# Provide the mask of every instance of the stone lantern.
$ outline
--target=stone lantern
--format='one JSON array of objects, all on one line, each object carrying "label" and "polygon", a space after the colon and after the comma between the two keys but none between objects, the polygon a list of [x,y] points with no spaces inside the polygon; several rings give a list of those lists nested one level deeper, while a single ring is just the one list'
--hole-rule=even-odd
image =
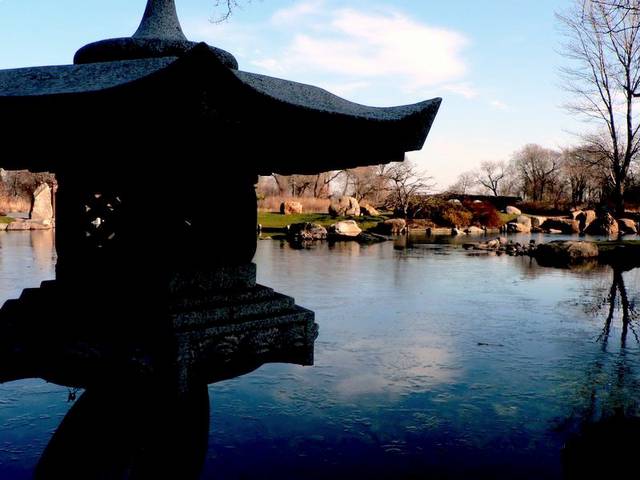
[{"label": "stone lantern", "polygon": [[[225,340],[226,356],[243,349],[243,341],[283,345],[309,353],[303,363],[312,363],[312,347],[317,331],[313,313],[295,305],[292,299],[257,284],[253,258],[256,247],[256,184],[258,174],[305,174],[403,160],[406,152],[421,149],[442,100],[434,99],[408,106],[376,108],[348,102],[320,88],[239,70],[232,54],[206,44],[188,41],[181,30],[173,0],[149,0],[140,26],[132,37],[104,40],[82,47],[71,65],[0,70],[0,115],[3,137],[3,167],[55,172],[58,182],[56,205],[56,280],[25,291],[19,299],[8,301],[0,311],[0,322],[29,336],[25,328],[36,320],[51,336],[40,335],[43,349],[52,338],[83,332],[92,338],[109,339],[125,352],[144,344],[149,352],[171,341],[178,353],[178,380],[187,382],[184,365],[194,366]],[[259,337],[242,334],[243,330],[264,332]],[[216,327],[233,325],[224,335]]]}]

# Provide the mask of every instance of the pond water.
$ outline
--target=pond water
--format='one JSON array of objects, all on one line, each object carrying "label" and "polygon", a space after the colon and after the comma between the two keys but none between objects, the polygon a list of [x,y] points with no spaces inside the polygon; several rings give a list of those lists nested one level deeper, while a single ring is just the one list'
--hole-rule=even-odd
[{"label": "pond water", "polygon": [[[631,421],[639,416],[640,349],[635,330],[636,309],[640,288],[640,269],[622,271],[594,264],[572,269],[543,268],[530,258],[469,253],[458,246],[413,237],[365,247],[355,243],[323,244],[300,250],[276,240],[259,241],[256,259],[259,282],[296,298],[297,303],[314,311],[321,331],[315,345],[315,366],[307,367],[279,364],[266,365],[247,375],[210,385],[210,424],[204,478],[369,478],[563,478],[563,447],[577,445],[589,428],[615,418]],[[34,378],[0,385],[0,478],[29,478],[51,436],[70,407],[69,390]],[[0,234],[0,302],[18,295],[21,289],[53,276],[54,248],[46,232]],[[610,470],[610,459],[581,457],[585,464],[604,462]],[[604,429],[599,436],[605,450],[610,442]],[[616,463],[634,462],[633,458],[619,458]],[[564,450],[564,458],[571,458],[571,448]]]}]

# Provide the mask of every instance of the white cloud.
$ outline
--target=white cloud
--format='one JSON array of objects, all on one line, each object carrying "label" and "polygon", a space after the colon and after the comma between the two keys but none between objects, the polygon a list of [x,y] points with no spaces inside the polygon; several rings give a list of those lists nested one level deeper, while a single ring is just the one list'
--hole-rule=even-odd
[{"label": "white cloud", "polygon": [[455,94],[460,95],[468,99],[476,98],[478,96],[478,92],[471,84],[467,82],[459,83],[444,85],[442,88],[445,90]]},{"label": "white cloud", "polygon": [[281,9],[277,11],[272,15],[271,20],[274,24],[279,25],[289,24],[298,21],[303,18],[310,15],[319,13],[325,4],[324,0],[308,0],[297,3],[290,7]]},{"label": "white cloud", "polygon": [[[305,28],[305,22],[298,23],[291,31],[291,39],[283,54],[277,56],[284,59],[273,73],[294,74],[298,72],[332,74],[349,78],[368,79],[390,79],[407,91],[414,92],[447,82],[459,81],[465,74],[467,69],[462,53],[469,41],[461,34],[454,31],[422,24],[400,13],[367,13],[352,9],[342,9],[331,11],[312,10],[313,2],[304,2],[296,6],[309,17],[313,17],[312,28]],[[466,88],[464,95],[469,95],[470,87]],[[275,15],[282,18],[282,11]],[[258,59],[261,65],[269,65]]]},{"label": "white cloud", "polygon": [[498,110],[505,111],[509,110],[509,106],[505,103],[499,100],[493,100],[490,102],[490,106],[494,109]]}]

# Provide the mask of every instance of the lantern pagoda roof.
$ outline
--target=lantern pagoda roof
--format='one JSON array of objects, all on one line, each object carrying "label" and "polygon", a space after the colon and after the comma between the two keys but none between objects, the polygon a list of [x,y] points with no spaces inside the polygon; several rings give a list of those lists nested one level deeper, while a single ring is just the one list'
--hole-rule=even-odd
[{"label": "lantern pagoda roof", "polygon": [[[27,118],[53,118],[52,109],[66,110],[69,117],[68,128],[74,128],[72,112],[75,104],[83,108],[83,122],[91,121],[87,116],[87,106],[104,98],[128,97],[127,102],[135,101],[135,93],[162,84],[165,98],[183,94],[184,90],[206,94],[202,109],[219,110],[220,97],[224,97],[224,112],[235,125],[242,126],[243,138],[255,138],[261,142],[264,159],[255,166],[262,173],[315,173],[331,169],[403,160],[405,152],[418,150],[422,148],[441,103],[440,97],[411,105],[383,108],[370,107],[348,101],[318,87],[239,70],[235,58],[229,53],[202,43],[189,42],[184,36],[178,21],[173,0],[149,0],[141,25],[133,37],[104,40],[85,46],[76,53],[75,64],[0,70],[0,114],[24,119],[13,126],[15,136],[20,137],[20,128],[27,128]],[[287,158],[287,154],[279,154],[277,161],[265,159],[294,137],[293,147],[308,147],[316,152],[316,157],[303,162]],[[101,115],[100,108],[95,108],[93,115]]]}]

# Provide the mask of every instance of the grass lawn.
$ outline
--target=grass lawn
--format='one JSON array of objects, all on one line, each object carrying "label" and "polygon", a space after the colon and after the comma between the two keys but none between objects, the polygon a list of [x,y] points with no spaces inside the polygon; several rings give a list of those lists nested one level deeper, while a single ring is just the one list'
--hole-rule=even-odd
[{"label": "grass lawn", "polygon": [[[279,213],[267,212],[258,212],[258,223],[265,229],[283,229],[290,224],[310,222],[311,223],[316,223],[321,225],[327,227],[341,220],[345,220],[350,219],[345,217],[332,218],[329,214],[323,213],[310,213],[283,215]],[[363,216],[355,219],[361,229],[368,230],[387,218],[383,216],[377,217]]]},{"label": "grass lawn", "polygon": [[518,215],[514,214],[509,214],[500,212],[498,213],[503,223],[506,224],[514,221],[517,219]]}]

